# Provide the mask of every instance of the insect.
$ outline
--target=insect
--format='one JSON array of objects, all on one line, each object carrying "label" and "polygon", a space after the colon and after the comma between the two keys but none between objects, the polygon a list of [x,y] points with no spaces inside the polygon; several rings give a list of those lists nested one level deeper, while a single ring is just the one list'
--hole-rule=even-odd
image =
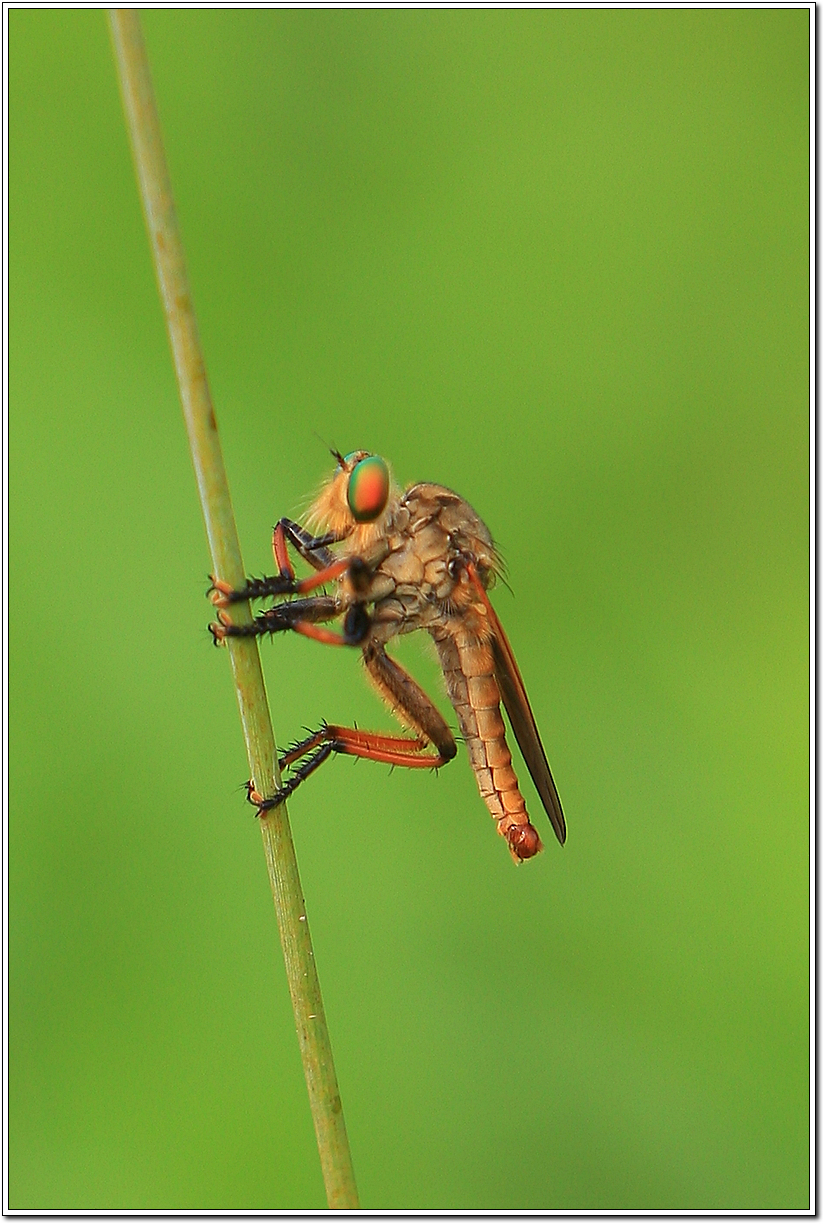
[{"label": "insect", "polygon": [[[532,857],[542,849],[541,837],[530,821],[512,764],[500,708],[502,699],[529,772],[560,844],[567,838],[562,808],[513,652],[487,593],[502,567],[490,533],[471,506],[453,491],[435,483],[417,483],[402,492],[392,480],[384,459],[362,450],[344,456],[333,450],[337,465],[312,506],[308,521],[315,533],[286,517],[274,528],[273,545],[277,576],[249,580],[238,590],[213,577],[210,598],[219,611],[210,628],[216,646],[230,636],[268,635],[290,630],[326,644],[358,646],[369,678],[411,736],[385,735],[326,723],[280,756],[280,769],[292,771],[273,797],[263,799],[250,782],[248,795],[261,813],[281,803],[334,752],[402,766],[438,768],[456,757],[457,744],[443,716],[415,680],[385,650],[395,636],[423,628],[432,637],[480,793],[517,863]],[[248,624],[234,624],[226,610],[234,602],[269,597],[279,600]],[[316,572],[301,581],[296,577],[286,545],[290,545]],[[326,626],[340,621],[340,632]]]}]

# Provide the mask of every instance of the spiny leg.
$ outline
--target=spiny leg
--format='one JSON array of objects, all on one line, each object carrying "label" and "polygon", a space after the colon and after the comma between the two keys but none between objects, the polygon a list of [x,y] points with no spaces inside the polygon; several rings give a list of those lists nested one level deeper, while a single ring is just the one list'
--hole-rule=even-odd
[{"label": "spiny leg", "polygon": [[226,607],[233,603],[274,596],[307,594],[328,582],[332,582],[350,569],[350,559],[343,558],[302,580],[298,580],[292,575],[281,574],[274,576],[248,580],[244,587],[236,588],[212,575],[209,598],[216,607]]},{"label": "spiny leg", "polygon": [[208,625],[215,645],[221,645],[227,637],[252,637],[292,630],[327,645],[361,646],[369,631],[369,617],[363,604],[354,604],[345,612],[341,634],[324,628],[317,622],[332,621],[342,613],[334,597],[320,596],[310,598],[294,600],[266,610],[248,624],[235,624],[224,611],[218,610],[218,621]]},{"label": "spiny leg", "polygon": [[278,806],[333,753],[348,755],[401,767],[438,768],[450,761],[451,755],[425,753],[431,744],[423,738],[409,739],[404,737],[367,732],[332,724],[325,725],[285,752],[278,761],[281,769],[288,768],[305,756],[303,763],[295,767],[291,775],[271,798],[261,796],[251,781],[247,785],[249,801],[257,807],[259,815]]},{"label": "spiny leg", "polygon": [[[270,799],[266,799],[258,793],[252,781],[247,782],[247,799],[258,809],[256,814],[261,815],[266,811],[276,807],[283,803],[305,779],[329,757],[334,750],[334,746],[331,742],[319,743],[317,749],[310,757],[294,770],[290,778],[286,780]],[[283,758],[280,762],[280,768],[284,769]]]},{"label": "spiny leg", "polygon": [[227,637],[241,637],[258,636],[296,629],[301,625],[332,620],[341,613],[333,597],[319,596],[285,603],[266,610],[257,616],[249,624],[235,624],[223,610],[218,610],[218,621],[208,625],[215,645],[221,645]]},{"label": "spiny leg", "polygon": [[[413,678],[398,664],[387,655],[382,645],[370,641],[364,649],[364,661],[370,676],[399,719],[420,733],[414,738],[369,732],[328,724],[294,745],[282,755],[279,762],[281,769],[286,769],[305,758],[271,799],[263,799],[250,782],[249,797],[261,812],[279,805],[334,752],[409,768],[439,768],[454,758],[457,751],[455,740],[440,713]],[[434,752],[426,751],[434,746]]]},{"label": "spiny leg", "polygon": [[[327,582],[332,581],[345,572],[349,564],[348,559],[337,559],[327,546],[340,540],[333,532],[319,537],[313,536],[297,523],[287,518],[282,518],[274,528],[272,546],[275,559],[279,571],[277,575],[259,578],[248,578],[243,587],[236,588],[212,575],[210,597],[215,606],[225,607],[234,602],[290,594],[306,594]],[[298,581],[288,555],[287,540],[295,549],[318,573],[306,579]]]}]

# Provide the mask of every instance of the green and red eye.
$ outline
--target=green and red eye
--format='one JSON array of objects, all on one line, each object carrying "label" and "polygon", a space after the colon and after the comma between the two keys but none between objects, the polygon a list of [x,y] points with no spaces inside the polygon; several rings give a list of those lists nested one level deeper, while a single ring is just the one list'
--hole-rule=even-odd
[{"label": "green and red eye", "polygon": [[377,519],[386,507],[389,494],[389,473],[387,465],[381,457],[372,455],[362,459],[355,465],[349,477],[347,494],[348,504],[353,516],[357,522],[369,522]]}]

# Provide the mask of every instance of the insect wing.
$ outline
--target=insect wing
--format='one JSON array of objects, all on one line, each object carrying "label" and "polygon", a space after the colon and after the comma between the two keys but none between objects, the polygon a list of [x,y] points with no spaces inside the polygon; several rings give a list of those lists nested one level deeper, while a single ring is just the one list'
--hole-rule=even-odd
[{"label": "insect wing", "polygon": [[516,660],[502,625],[477,574],[472,572],[473,583],[484,603],[492,634],[491,642],[496,678],[508,716],[528,769],[559,842],[564,845],[566,837],[566,825],[560,801]]}]

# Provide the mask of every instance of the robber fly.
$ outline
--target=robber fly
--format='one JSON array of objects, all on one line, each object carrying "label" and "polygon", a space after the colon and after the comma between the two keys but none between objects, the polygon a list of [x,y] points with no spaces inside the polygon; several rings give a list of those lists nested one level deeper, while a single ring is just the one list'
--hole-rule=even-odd
[{"label": "robber fly", "polygon": [[[567,835],[561,805],[514,655],[486,591],[502,568],[489,531],[466,501],[441,484],[417,483],[403,492],[394,485],[384,459],[361,450],[345,456],[332,450],[338,465],[309,511],[310,531],[288,518],[280,519],[272,537],[277,576],[250,580],[238,590],[214,577],[209,597],[220,610],[210,629],[218,646],[229,636],[267,635],[292,630],[325,644],[359,646],[368,675],[411,737],[379,734],[327,724],[283,753],[279,766],[292,772],[272,798],[263,798],[250,782],[248,795],[261,814],[281,803],[334,752],[401,766],[439,768],[455,757],[457,744],[444,718],[413,678],[386,653],[387,643],[396,636],[424,628],[433,639],[481,795],[517,863],[542,850],[540,835],[530,822],[513,767],[500,708],[501,699],[558,841],[563,844]],[[236,601],[287,596],[246,624],[234,624],[225,609]],[[287,543],[317,572],[304,580],[296,579]],[[313,593],[334,583],[334,594]],[[339,620],[340,633],[324,626]]]}]

